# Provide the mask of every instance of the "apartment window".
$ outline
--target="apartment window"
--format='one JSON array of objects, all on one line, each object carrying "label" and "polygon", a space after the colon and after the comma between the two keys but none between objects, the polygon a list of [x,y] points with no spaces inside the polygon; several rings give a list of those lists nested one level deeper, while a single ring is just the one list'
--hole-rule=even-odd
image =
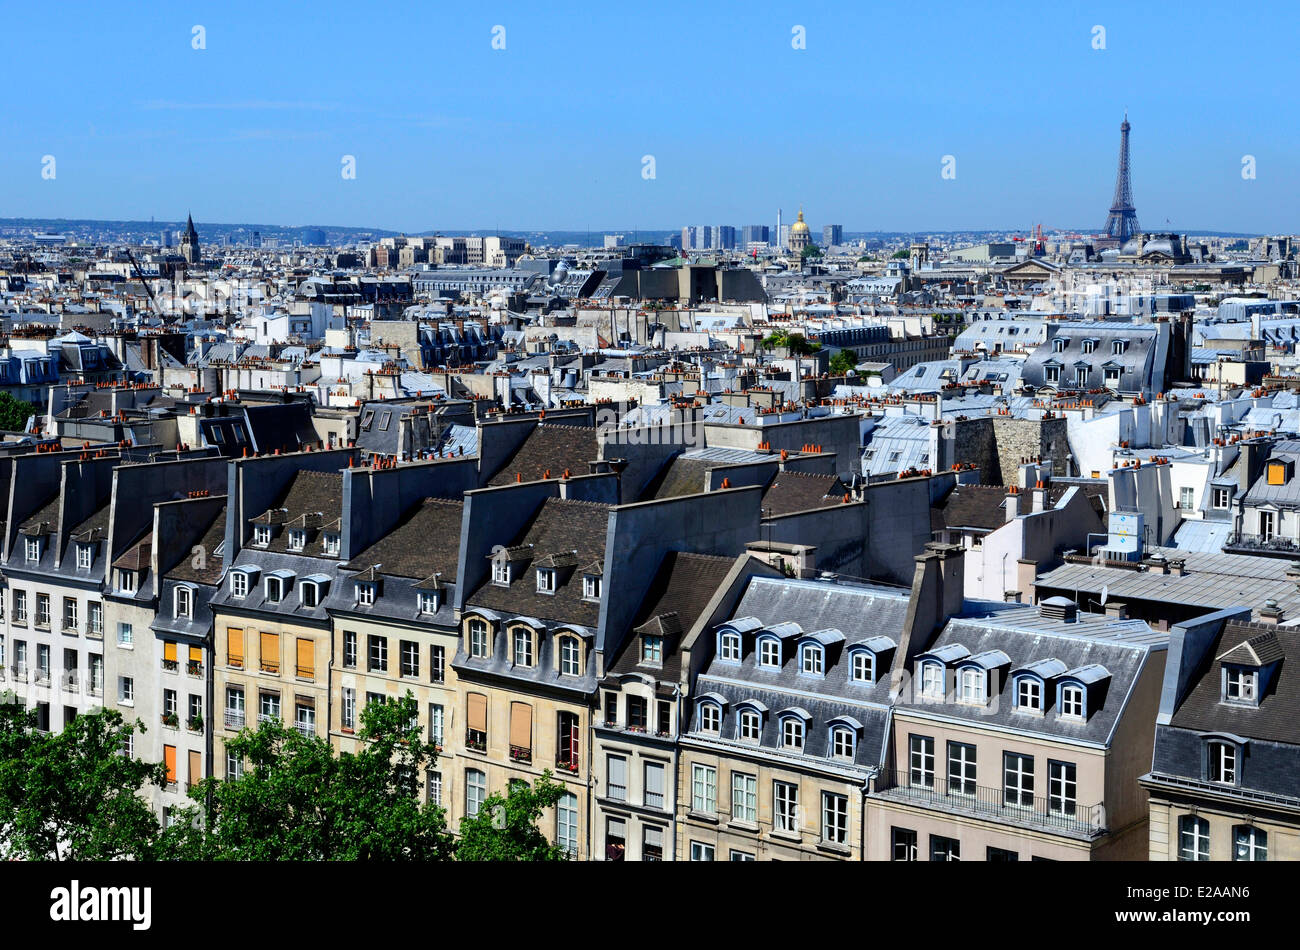
[{"label": "apartment window", "polygon": [[[94,636],[102,637],[103,633],[103,604],[97,601],[88,602],[88,632]],[[3,614],[3,607],[0,603],[0,614]]]},{"label": "apartment window", "polygon": [[386,637],[377,635],[368,635],[368,671],[387,672],[387,658],[388,646]]},{"label": "apartment window", "polygon": [[752,823],[757,823],[757,776],[732,771],[731,808],[731,818],[736,821]]},{"label": "apartment window", "polygon": [[1022,676],[1016,682],[1016,709],[1024,711],[1042,712],[1043,684],[1037,678],[1029,676]]},{"label": "apartment window", "polygon": [[943,699],[945,695],[945,667],[940,662],[926,662],[921,665],[922,696],[926,698]]},{"label": "apartment window", "polygon": [[511,579],[511,568],[509,562],[501,560],[494,560],[492,564],[492,577],[493,583],[499,586],[509,586]]},{"label": "apartment window", "polygon": [[662,763],[646,762],[644,768],[644,782],[643,803],[645,807],[659,809],[665,808],[665,769]]},{"label": "apartment window", "polygon": [[361,606],[371,606],[374,604],[376,592],[376,585],[372,583],[360,583],[355,585],[355,594],[357,603]]},{"label": "apartment window", "polygon": [[1207,777],[1210,782],[1229,785],[1236,785],[1237,759],[1237,750],[1234,745],[1224,742],[1208,742],[1207,746],[1208,762]]},{"label": "apartment window", "polygon": [[1085,354],[1091,354],[1094,350],[1096,341],[1090,339],[1082,341],[1082,352]]},{"label": "apartment window", "polygon": [[1184,815],[1179,818],[1179,845],[1178,860],[1183,861],[1209,861],[1209,820],[1193,815]]},{"label": "apartment window", "polygon": [[246,597],[248,589],[248,574],[242,571],[235,571],[231,573],[231,593],[234,598],[242,598]]},{"label": "apartment window", "polygon": [[715,767],[695,763],[692,767],[692,810],[698,813],[707,814],[716,814],[717,778],[717,772]]},{"label": "apartment window", "polygon": [[1004,756],[1004,805],[1031,808],[1034,803],[1034,765],[1032,756],[1006,752]]},{"label": "apartment window", "polygon": [[63,603],[63,622],[62,629],[71,631],[75,631],[78,627],[78,605],[76,600],[72,598],[64,598]]},{"label": "apartment window", "polygon": [[722,633],[719,639],[719,658],[731,662],[739,662],[741,658],[741,637],[735,633]]},{"label": "apartment window", "polygon": [[580,676],[580,644],[576,637],[569,636],[560,638],[560,672],[565,675]]},{"label": "apartment window", "polygon": [[[102,692],[104,664],[103,655],[90,654],[90,680],[89,684],[92,695],[98,695]],[[4,658],[3,643],[4,638],[0,637],[0,665],[3,665]]]},{"label": "apartment window", "polygon": [[164,717],[176,717],[178,712],[177,707],[177,691],[170,689],[164,689],[163,694],[162,713]]},{"label": "apartment window", "polygon": [[36,601],[37,605],[36,626],[49,627],[51,620],[50,599],[49,595],[37,593]]},{"label": "apartment window", "polygon": [[441,683],[445,682],[445,673],[446,663],[444,646],[440,645],[432,645],[430,648],[430,666],[431,682],[436,683]]},{"label": "apartment window", "polygon": [[279,693],[267,692],[263,691],[259,695],[259,723],[281,718],[281,705]]},{"label": "apartment window", "polygon": [[404,677],[419,677],[419,645],[415,642],[402,640],[400,644],[400,675]]},{"label": "apartment window", "polygon": [[1213,508],[1223,510],[1229,507],[1231,494],[1228,488],[1216,487],[1213,490]]},{"label": "apartment window", "polygon": [[842,726],[832,727],[831,734],[831,744],[832,756],[837,759],[852,760],[855,753],[855,734],[850,728]]},{"label": "apartment window", "polygon": [[314,702],[305,702],[301,701],[295,702],[295,726],[300,734],[307,736],[315,735],[315,711]]},{"label": "apartment window", "polygon": [[1254,704],[1258,702],[1258,671],[1245,669],[1238,667],[1224,666],[1224,701],[1237,703]]},{"label": "apartment window", "polygon": [[243,728],[245,724],[245,696],[242,688],[227,687],[224,719],[226,727],[237,729]]},{"label": "apartment window", "polygon": [[25,676],[27,671],[27,643],[19,640],[14,642],[14,652],[15,672],[20,676]]},{"label": "apartment window", "polygon": [[531,628],[523,627],[517,627],[514,631],[514,657],[513,661],[516,666],[532,667],[534,663],[534,634]]},{"label": "apartment window", "polygon": [[469,637],[469,653],[472,658],[485,658],[488,654],[488,637],[487,624],[481,620],[474,619],[469,621],[468,627]]},{"label": "apartment window", "polygon": [[626,824],[623,819],[609,818],[606,823],[606,860],[622,862],[625,858],[626,846]]},{"label": "apartment window", "polygon": [[649,862],[663,861],[663,828],[652,826],[647,826],[643,828],[642,860]]},{"label": "apartment window", "polygon": [[441,772],[437,771],[429,771],[426,776],[427,788],[427,803],[433,806],[440,807],[442,804],[443,780]]},{"label": "apartment window", "polygon": [[314,679],[314,641],[309,638],[298,638],[296,641],[295,670],[296,677],[309,680]]},{"label": "apartment window", "polygon": [[269,545],[271,538],[271,527],[264,525],[256,525],[254,531],[254,543],[259,546],[265,546]]},{"label": "apartment window", "polygon": [[38,676],[41,681],[48,681],[50,674],[50,646],[42,644],[37,644],[37,670]]},{"label": "apartment window", "polygon": [[583,597],[587,600],[599,600],[601,593],[601,578],[593,575],[584,575],[583,584]]},{"label": "apartment window", "polygon": [[690,844],[690,849],[691,861],[715,861],[715,846],[702,842],[692,840]]},{"label": "apartment window", "polygon": [[320,585],[313,581],[303,581],[299,586],[301,605],[306,608],[314,608],[318,606],[320,599]]},{"label": "apartment window", "polygon": [[1179,507],[1188,510],[1194,508],[1194,489],[1191,487],[1180,487],[1180,494]]},{"label": "apartment window", "polygon": [[132,677],[122,676],[119,679],[119,703],[125,705],[134,705],[134,681]]},{"label": "apartment window", "polygon": [[471,817],[477,816],[486,798],[486,776],[484,772],[474,769],[468,769],[466,773],[466,816]]},{"label": "apartment window", "polygon": [[617,712],[618,708],[617,697],[617,693],[613,691],[605,691],[603,704],[604,714],[604,724],[608,727],[612,727],[617,725]]},{"label": "apartment window", "polygon": [[1121,340],[1114,340],[1112,343],[1112,355],[1122,355],[1125,351],[1127,347],[1127,341]]},{"label": "apartment window", "polygon": [[325,555],[334,556],[338,556],[340,552],[341,546],[340,536],[335,534],[325,534],[323,538],[323,547]]},{"label": "apartment window", "polygon": [[1060,711],[1062,716],[1079,719],[1085,718],[1085,697],[1083,688],[1076,685],[1063,685],[1061,689],[1060,704]]},{"label": "apartment window", "polygon": [[1018,862],[1019,858],[1018,852],[990,846],[986,848],[986,860],[989,862]]},{"label": "apartment window", "polygon": [[809,644],[802,647],[802,673],[809,675],[823,676],[824,655],[821,647]]},{"label": "apartment window", "polygon": [[607,756],[607,797],[613,800],[626,801],[627,781],[627,759],[621,756]]},{"label": "apartment window", "polygon": [[757,860],[755,853],[732,849],[729,852],[729,861],[738,862],[749,862]]},{"label": "apartment window", "polygon": [[848,796],[829,792],[822,792],[822,842],[834,845],[846,845],[848,836]]},{"label": "apartment window", "polygon": [[891,827],[891,860],[896,861],[913,862],[918,860],[918,842],[916,830],[895,827]]},{"label": "apartment window", "polygon": [[577,772],[579,765],[580,737],[578,716],[574,713],[560,712],[557,715],[557,765],[570,772]]},{"label": "apartment window", "polygon": [[1047,383],[1056,384],[1060,382],[1060,366],[1045,365],[1045,380]]},{"label": "apartment window", "polygon": [[909,784],[913,787],[934,788],[934,738],[928,736],[910,735]]},{"label": "apartment window", "polygon": [[556,587],[556,578],[554,569],[542,568],[538,568],[536,572],[536,589],[538,593],[554,594]]},{"label": "apartment window", "polygon": [[418,597],[418,601],[419,613],[427,615],[435,614],[438,609],[438,596],[436,592],[420,591]]},{"label": "apartment window", "polygon": [[777,781],[773,783],[774,801],[774,830],[796,834],[799,830],[798,823],[798,786],[792,783]]},{"label": "apartment window", "polygon": [[429,737],[431,742],[440,747],[444,741],[445,713],[444,706],[440,704],[429,704]]},{"label": "apartment window", "polygon": [[13,593],[13,619],[15,623],[27,624],[27,596],[25,591],[16,589]]},{"label": "apartment window", "polygon": [[664,700],[657,701],[657,733],[661,736],[668,736],[672,733],[673,704]]},{"label": "apartment window", "polygon": [[953,794],[972,796],[976,794],[977,769],[976,764],[976,747],[972,744],[948,742],[948,791]]},{"label": "apartment window", "polygon": [[1076,764],[1057,761],[1049,761],[1049,809],[1051,814],[1069,817],[1075,816],[1077,808]]},{"label": "apartment window", "polygon": [[244,761],[233,753],[227,752],[226,771],[228,779],[237,779],[242,778],[244,771]]},{"label": "apartment window", "polygon": [[642,638],[640,663],[658,665],[663,663],[663,637],[646,635]]},{"label": "apartment window", "polygon": [[875,655],[868,650],[860,650],[852,654],[851,677],[853,681],[870,684],[875,682]]},{"label": "apartment window", "polygon": [[356,693],[354,688],[343,687],[341,691],[341,727],[346,730],[355,730],[356,718]]},{"label": "apartment window", "polygon": [[352,631],[343,631],[343,641],[342,664],[345,668],[355,668],[357,664],[357,634]]},{"label": "apartment window", "polygon": [[262,631],[260,635],[260,653],[259,658],[261,671],[278,675],[280,671],[280,657],[279,634]]},{"label": "apartment window", "polygon": [[1266,831],[1249,825],[1238,825],[1233,827],[1233,861],[1267,861],[1267,846],[1268,836]]},{"label": "apartment window", "polygon": [[570,857],[576,857],[578,850],[578,800],[575,794],[565,793],[560,797],[556,810],[556,846]]},{"label": "apartment window", "polygon": [[947,861],[951,862],[960,861],[960,842],[956,839],[935,835],[930,835],[930,861]]},{"label": "apartment window", "polygon": [[1053,340],[1053,352],[1060,353],[1064,351],[1068,343],[1068,339],[1058,337]]},{"label": "apartment window", "polygon": [[759,742],[761,735],[761,716],[756,710],[741,710],[739,715],[738,736],[741,741]]},{"label": "apartment window", "polygon": [[294,529],[289,531],[288,536],[288,547],[290,551],[300,552],[304,550],[306,542],[306,532],[300,529]]},{"label": "apartment window", "polygon": [[40,557],[40,542],[38,538],[30,537],[26,539],[25,548],[26,560],[29,562],[38,562]]},{"label": "apartment window", "polygon": [[721,708],[714,702],[704,702],[699,705],[699,729],[703,732],[716,733],[720,732],[721,714]]},{"label": "apartment window", "polygon": [[779,641],[774,638],[769,637],[760,640],[760,656],[759,660],[760,666],[768,668],[779,668],[781,664],[780,646]]},{"label": "apartment window", "polygon": [[783,748],[795,751],[802,751],[803,747],[805,726],[803,720],[793,716],[789,716],[782,721],[782,744]]},{"label": "apartment window", "polygon": [[965,667],[960,670],[959,677],[959,702],[973,704],[984,704],[987,699],[987,672],[981,668],[975,667]]},{"label": "apartment window", "polygon": [[79,570],[90,570],[93,560],[93,549],[90,545],[80,544],[77,547],[77,566]]}]

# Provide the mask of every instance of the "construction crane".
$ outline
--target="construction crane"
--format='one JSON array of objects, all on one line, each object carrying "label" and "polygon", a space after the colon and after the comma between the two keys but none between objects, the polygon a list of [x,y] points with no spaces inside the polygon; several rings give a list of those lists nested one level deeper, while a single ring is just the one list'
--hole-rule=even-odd
[{"label": "construction crane", "polygon": [[149,283],[137,261],[131,251],[129,247],[125,249],[129,260],[132,265],[137,276],[139,278],[145,289],[155,312],[159,310],[158,304]]}]

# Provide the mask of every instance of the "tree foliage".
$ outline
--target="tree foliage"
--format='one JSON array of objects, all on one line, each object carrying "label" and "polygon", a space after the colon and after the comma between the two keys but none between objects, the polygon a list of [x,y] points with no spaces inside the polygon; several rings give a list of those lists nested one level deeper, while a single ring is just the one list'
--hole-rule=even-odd
[{"label": "tree foliage", "polygon": [[0,430],[19,432],[25,431],[29,418],[39,411],[37,407],[14,397],[11,392],[0,392]]},{"label": "tree foliage", "polygon": [[0,704],[0,855],[16,859],[98,861],[128,858],[147,859],[155,857],[159,826],[152,809],[140,793],[148,786],[161,786],[166,780],[166,766],[148,763],[123,755],[127,737],[145,729],[142,723],[125,724],[121,714],[111,710],[79,715],[59,733],[45,733],[36,729],[36,714],[13,703]]},{"label": "tree foliage", "polygon": [[809,355],[821,349],[821,342],[809,342],[802,333],[792,333],[778,329],[764,338],[762,342],[765,347],[772,349],[784,348],[793,356]]},{"label": "tree foliage", "polygon": [[829,371],[832,376],[839,376],[856,375],[856,360],[852,351],[841,349],[834,353],[829,362]]},{"label": "tree foliage", "polygon": [[532,786],[522,781],[512,783],[507,795],[493,794],[487,797],[475,816],[461,819],[461,836],[456,856],[460,861],[544,861],[565,859],[565,852],[549,842],[538,826],[543,809],[555,806],[564,792],[564,786],[552,781],[549,768]]},{"label": "tree foliage", "polygon": [[803,259],[821,257],[822,255],[822,249],[815,244],[810,244],[801,249],[801,258]]}]

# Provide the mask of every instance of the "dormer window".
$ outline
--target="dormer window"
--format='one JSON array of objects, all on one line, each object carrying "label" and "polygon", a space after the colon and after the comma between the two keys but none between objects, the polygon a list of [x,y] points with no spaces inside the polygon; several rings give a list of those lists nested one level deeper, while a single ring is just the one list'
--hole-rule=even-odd
[{"label": "dormer window", "polygon": [[854,758],[855,750],[855,737],[853,731],[845,726],[834,726],[831,731],[831,754],[833,758],[850,761]]},{"label": "dormer window", "polygon": [[929,661],[921,664],[921,696],[928,699],[938,699],[942,700],[945,696],[946,686],[946,673],[944,665],[937,661]]},{"label": "dormer window", "polygon": [[1252,705],[1258,705],[1259,687],[1259,670],[1224,665],[1223,671],[1223,702]]},{"label": "dormer window", "polygon": [[242,571],[235,571],[231,573],[231,596],[237,598],[243,598],[247,596],[248,588],[248,574]]},{"label": "dormer window", "polygon": [[300,599],[301,605],[305,608],[315,608],[319,605],[321,598],[321,587],[319,583],[315,581],[304,580],[299,584]]},{"label": "dormer window", "polygon": [[862,649],[852,653],[851,664],[851,680],[855,682],[870,684],[875,682],[875,655],[868,650]]},{"label": "dormer window", "polygon": [[89,544],[79,544],[77,547],[77,568],[80,570],[90,570],[93,562],[94,547]]},{"label": "dormer window", "polygon": [[824,652],[821,646],[813,644],[807,644],[802,647],[801,654],[801,666],[803,674],[821,676],[824,670]]},{"label": "dormer window", "polygon": [[720,659],[730,662],[739,662],[741,658],[741,640],[740,635],[734,632],[724,632],[719,635],[719,643],[718,654]]},{"label": "dormer window", "polygon": [[774,637],[765,637],[759,641],[759,667],[778,670],[781,666],[781,653],[780,642]]},{"label": "dormer window", "polygon": [[537,583],[536,588],[538,593],[551,594],[555,594],[556,584],[556,573],[554,569],[548,568],[538,568],[536,572],[537,576]]},{"label": "dormer window", "polygon": [[641,663],[646,664],[661,665],[663,660],[663,637],[659,636],[645,635],[642,640],[641,649]]},{"label": "dormer window", "polygon": [[795,716],[787,716],[782,722],[782,747],[787,750],[796,751],[802,751],[804,743],[805,724],[801,719]]},{"label": "dormer window", "polygon": [[1091,354],[1095,349],[1096,341],[1091,339],[1087,339],[1082,341],[1081,349],[1084,354]]},{"label": "dormer window", "polygon": [[288,538],[288,547],[290,551],[299,552],[305,550],[306,540],[306,531],[301,529],[294,529],[289,531]]},{"label": "dormer window", "polygon": [[761,715],[754,709],[745,709],[740,712],[738,719],[737,738],[742,741],[759,742],[761,737]]},{"label": "dormer window", "polygon": [[271,538],[271,530],[269,526],[265,525],[256,525],[254,531],[254,543],[259,546],[265,547],[269,545]]},{"label": "dormer window", "polygon": [[1237,747],[1233,744],[1221,741],[1212,741],[1207,744],[1207,780],[1218,784],[1233,785],[1237,784]]},{"label": "dormer window", "polygon": [[508,561],[500,560],[494,560],[492,564],[492,579],[493,583],[499,586],[509,586],[512,579],[511,565]]},{"label": "dormer window", "polygon": [[1066,338],[1058,337],[1053,340],[1053,352],[1058,353],[1064,352],[1069,341]]},{"label": "dormer window", "polygon": [[1076,719],[1086,719],[1086,700],[1084,688],[1078,685],[1068,684],[1063,684],[1060,689],[1059,707],[1061,716]]},{"label": "dormer window", "polygon": [[135,570],[119,569],[118,576],[118,588],[122,593],[131,594],[135,593],[137,580]]},{"label": "dormer window", "polygon": [[179,586],[174,589],[174,615],[178,618],[188,618],[192,617],[192,592],[189,587]]},{"label": "dormer window", "polygon": [[601,596],[601,577],[594,575],[584,575],[583,582],[583,598],[586,600],[599,600]]},{"label": "dormer window", "polygon": [[323,551],[328,556],[339,556],[341,547],[340,535],[326,532],[322,539]]},{"label": "dormer window", "polygon": [[439,608],[439,594],[435,591],[421,591],[418,596],[419,610],[420,614],[435,614]]},{"label": "dormer window", "polygon": [[573,636],[563,636],[559,640],[560,671],[562,675],[569,675],[576,676],[581,675],[581,647],[578,638]]},{"label": "dormer window", "polygon": [[534,666],[534,632],[528,627],[517,627],[514,632],[514,657],[513,661],[516,666],[530,667]]},{"label": "dormer window", "polygon": [[487,623],[479,619],[471,619],[468,624],[468,654],[474,658],[486,658],[488,654],[488,628]]},{"label": "dormer window", "polygon": [[988,674],[984,669],[976,667],[965,667],[959,671],[958,702],[969,704],[985,704],[987,700],[987,682]]},{"label": "dormer window", "polygon": [[360,582],[355,585],[355,598],[357,603],[361,606],[371,606],[375,603],[376,589],[376,585],[371,582]]},{"label": "dormer window", "polygon": [[277,603],[281,601],[283,596],[283,578],[276,576],[268,576],[264,583],[264,598],[269,603]]},{"label": "dormer window", "polygon": [[25,543],[25,549],[26,561],[31,562],[38,562],[40,558],[41,543],[39,538],[31,537],[27,537]]},{"label": "dormer window", "polygon": [[702,701],[699,705],[699,731],[716,734],[720,732],[721,718],[721,708],[717,703],[710,701]]},{"label": "dormer window", "polygon": [[1123,340],[1114,340],[1112,343],[1112,355],[1122,355],[1125,351],[1127,347],[1127,341]]},{"label": "dormer window", "polygon": [[1015,693],[1015,707],[1018,711],[1039,713],[1043,713],[1043,683],[1034,676],[1022,676],[1016,680]]}]

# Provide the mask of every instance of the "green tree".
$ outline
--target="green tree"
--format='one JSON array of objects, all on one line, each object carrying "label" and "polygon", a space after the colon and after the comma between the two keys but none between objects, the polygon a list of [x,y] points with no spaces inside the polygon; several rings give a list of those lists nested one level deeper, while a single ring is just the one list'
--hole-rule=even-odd
[{"label": "green tree", "polygon": [[126,725],[120,713],[111,710],[79,715],[58,734],[37,731],[36,714],[13,703],[0,703],[0,817],[0,855],[15,859],[95,861],[155,858],[158,824],[152,809],[140,794],[146,786],[161,786],[166,780],[166,766],[146,763],[123,754],[127,737],[145,729],[142,723]]},{"label": "green tree", "polygon": [[801,254],[801,259],[821,257],[822,253],[821,249],[815,244],[809,244],[802,249]]},{"label": "green tree", "polygon": [[520,781],[512,782],[506,795],[495,793],[487,797],[475,816],[462,818],[456,858],[461,861],[543,861],[564,860],[566,856],[563,850],[549,842],[537,826],[544,808],[555,806],[564,792],[564,786],[552,781],[549,768],[533,785]]},{"label": "green tree", "polygon": [[831,357],[829,364],[829,371],[832,376],[840,376],[855,375],[856,359],[851,351],[840,349]]},{"label": "green tree", "polygon": [[417,702],[409,690],[403,699],[367,703],[361,712],[360,750],[336,755],[327,739],[304,735],[276,720],[260,723],[256,730],[245,729],[226,743],[226,751],[244,761],[245,771],[238,778],[206,779],[191,790],[191,797],[199,804],[184,811],[162,837],[160,853],[169,858],[216,860],[443,860],[451,857],[451,839],[441,807],[419,804],[422,771],[436,762],[436,747],[421,740]]},{"label": "green tree", "polygon": [[0,392],[0,430],[20,432],[25,431],[28,419],[39,411],[35,405],[16,399],[11,392]]},{"label": "green tree", "polygon": [[891,259],[905,259],[909,257],[909,251],[905,250],[900,250],[895,252],[891,255]]}]

